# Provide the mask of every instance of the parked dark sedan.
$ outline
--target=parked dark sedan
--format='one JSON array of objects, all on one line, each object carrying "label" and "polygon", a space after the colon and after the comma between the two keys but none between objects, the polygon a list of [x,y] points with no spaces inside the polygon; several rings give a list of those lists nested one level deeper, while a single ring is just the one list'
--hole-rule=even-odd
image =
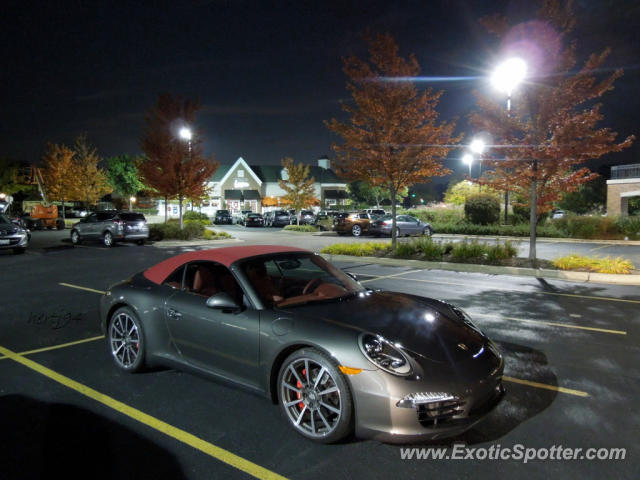
[{"label": "parked dark sedan", "polygon": [[264,225],[264,219],[262,215],[258,213],[248,213],[244,218],[244,225],[247,227],[263,227]]},{"label": "parked dark sedan", "polygon": [[232,217],[229,211],[227,210],[217,210],[214,217],[213,223],[217,225],[220,224],[227,224],[231,225],[233,222]]},{"label": "parked dark sedan", "polygon": [[[408,215],[396,215],[396,236],[423,235],[431,236],[433,233],[433,229],[431,225],[412,216]],[[392,231],[392,215],[385,215],[371,221],[369,231],[373,236],[387,235],[391,235]]]},{"label": "parked dark sedan", "polygon": [[498,403],[503,394],[502,380],[503,360],[495,345],[475,326],[464,311],[442,301],[407,294],[369,290],[315,253],[285,246],[244,246],[189,252],[168,259],[108,289],[100,301],[101,326],[106,335],[112,359],[121,370],[134,372],[146,366],[170,366],[234,383],[264,395],[278,405],[290,426],[306,438],[324,443],[335,442],[355,431],[357,436],[398,442],[454,436],[471,427]]}]

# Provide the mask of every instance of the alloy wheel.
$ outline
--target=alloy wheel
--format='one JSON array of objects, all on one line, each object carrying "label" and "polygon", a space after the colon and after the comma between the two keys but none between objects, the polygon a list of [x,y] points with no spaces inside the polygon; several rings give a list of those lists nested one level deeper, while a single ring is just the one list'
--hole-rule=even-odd
[{"label": "alloy wheel", "polygon": [[340,424],[343,414],[343,401],[340,390],[334,378],[328,368],[312,358],[303,357],[295,359],[289,363],[281,376],[280,397],[284,410],[293,427],[306,436],[314,438],[323,438],[333,433]]},{"label": "alloy wheel", "polygon": [[119,311],[113,316],[109,329],[109,342],[112,355],[117,365],[124,370],[135,370],[140,363],[141,349],[141,338],[138,326],[134,319],[125,311]]},{"label": "alloy wheel", "polygon": [[357,237],[361,235],[362,230],[360,226],[358,225],[354,225],[352,228],[352,234]]},{"label": "alloy wheel", "polygon": [[113,240],[112,234],[110,232],[106,232],[104,233],[103,242],[106,247],[108,247],[112,246]]}]

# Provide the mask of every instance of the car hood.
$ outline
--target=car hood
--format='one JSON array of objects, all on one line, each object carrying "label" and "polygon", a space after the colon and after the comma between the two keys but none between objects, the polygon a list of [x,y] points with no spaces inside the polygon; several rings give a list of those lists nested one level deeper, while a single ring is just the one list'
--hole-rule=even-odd
[{"label": "car hood", "polygon": [[391,292],[368,292],[342,300],[316,302],[287,308],[291,315],[310,317],[316,320],[338,323],[346,327],[382,336],[392,343],[401,345],[404,349],[436,362],[458,362],[481,354],[489,343],[488,338],[467,320],[466,321],[461,311],[442,301],[406,294]]}]

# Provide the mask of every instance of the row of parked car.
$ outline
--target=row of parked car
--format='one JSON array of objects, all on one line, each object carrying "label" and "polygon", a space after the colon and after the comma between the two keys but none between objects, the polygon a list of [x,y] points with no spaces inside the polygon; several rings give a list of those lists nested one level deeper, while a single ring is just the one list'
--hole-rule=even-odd
[{"label": "row of parked car", "polygon": [[[228,210],[218,210],[212,222],[217,225],[234,223],[247,226],[266,227],[282,227],[298,222],[302,225],[315,225],[322,230],[334,230],[340,235],[350,234],[354,236],[358,236],[369,233],[376,236],[391,235],[393,226],[392,216],[381,209],[368,209],[357,212],[342,212],[327,210],[321,211],[315,214],[310,210],[302,210],[297,216],[295,211],[277,210],[266,212],[264,215],[250,211],[242,211],[235,219]],[[431,235],[433,231],[432,225],[409,215],[396,215],[396,236],[419,235]]]}]

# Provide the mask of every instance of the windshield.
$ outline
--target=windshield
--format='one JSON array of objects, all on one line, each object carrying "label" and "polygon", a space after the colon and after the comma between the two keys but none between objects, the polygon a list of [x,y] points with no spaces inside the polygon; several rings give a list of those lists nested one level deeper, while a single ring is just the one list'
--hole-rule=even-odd
[{"label": "windshield", "polygon": [[309,302],[334,301],[347,298],[357,293],[365,291],[364,287],[318,255],[304,253],[302,254],[284,254],[266,258],[252,259],[244,262],[241,267],[253,289],[267,307],[284,307],[304,304]]}]

